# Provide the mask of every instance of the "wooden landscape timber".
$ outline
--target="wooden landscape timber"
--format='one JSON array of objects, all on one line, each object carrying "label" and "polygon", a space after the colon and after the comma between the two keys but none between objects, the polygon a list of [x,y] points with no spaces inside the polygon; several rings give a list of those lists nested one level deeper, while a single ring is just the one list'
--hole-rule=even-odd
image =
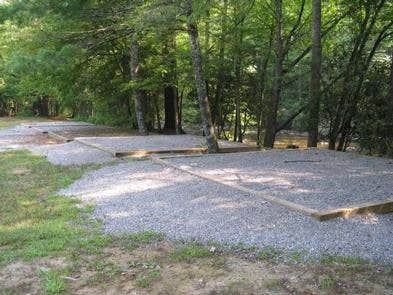
[{"label": "wooden landscape timber", "polygon": [[312,216],[316,218],[321,221],[324,221],[340,217],[347,218],[352,217],[356,215],[370,213],[385,214],[393,212],[393,197],[383,201],[375,202],[369,202],[351,206],[352,207],[346,207],[328,210],[320,211]]}]

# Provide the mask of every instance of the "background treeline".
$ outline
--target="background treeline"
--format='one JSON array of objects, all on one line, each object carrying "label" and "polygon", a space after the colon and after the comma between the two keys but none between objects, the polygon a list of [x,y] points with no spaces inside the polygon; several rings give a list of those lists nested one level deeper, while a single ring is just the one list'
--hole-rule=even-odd
[{"label": "background treeline", "polygon": [[[154,129],[166,132],[181,132],[186,124],[202,124],[207,135],[214,131],[218,137],[242,141],[247,134],[254,133],[259,145],[269,147],[273,145],[276,133],[285,128],[314,132],[321,139],[328,141],[331,149],[345,150],[352,141],[356,140],[364,151],[384,155],[393,154],[393,0],[323,0],[321,4],[322,24],[318,27],[318,0],[149,0],[145,1],[49,0],[31,1],[9,0],[0,4],[0,116],[19,114],[47,116],[65,116],[114,125],[132,126],[144,133]],[[322,64],[318,56],[318,34],[322,45]]]}]

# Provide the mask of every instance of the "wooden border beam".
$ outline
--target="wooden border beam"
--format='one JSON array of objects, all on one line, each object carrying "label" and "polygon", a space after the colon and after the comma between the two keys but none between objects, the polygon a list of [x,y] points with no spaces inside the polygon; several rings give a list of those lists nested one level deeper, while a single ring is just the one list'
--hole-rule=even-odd
[{"label": "wooden border beam", "polygon": [[356,205],[350,207],[346,207],[328,210],[322,210],[312,216],[318,219],[318,220],[323,221],[339,217],[348,218],[361,214],[372,213],[381,214],[385,214],[393,212],[393,199],[391,198],[386,200],[377,202],[369,202]]}]

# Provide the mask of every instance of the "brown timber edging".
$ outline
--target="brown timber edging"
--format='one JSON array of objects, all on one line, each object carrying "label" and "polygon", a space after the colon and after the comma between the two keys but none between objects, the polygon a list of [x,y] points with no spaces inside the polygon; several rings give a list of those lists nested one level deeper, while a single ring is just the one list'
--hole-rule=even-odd
[{"label": "brown timber edging", "polygon": [[393,212],[393,198],[388,199],[383,201],[375,202],[371,202],[363,203],[349,207],[346,207],[328,210],[320,211],[313,216],[321,221],[323,221],[339,217],[349,218],[359,214],[372,213],[384,214]]},{"label": "brown timber edging", "polygon": [[313,217],[320,221],[324,221],[340,217],[348,218],[359,214],[370,213],[375,213],[384,214],[393,212],[393,200],[391,197],[385,201],[364,203],[350,207],[327,210],[321,210],[321,211],[310,208],[282,199],[270,196],[257,191],[252,190],[245,187],[234,184],[226,183],[210,176],[191,171],[187,169],[179,167],[166,161],[161,158],[151,156],[152,161],[162,165],[171,167],[175,169],[179,170],[198,177],[204,179],[227,186],[246,193],[256,195],[261,197],[265,200],[270,202],[302,213]]}]

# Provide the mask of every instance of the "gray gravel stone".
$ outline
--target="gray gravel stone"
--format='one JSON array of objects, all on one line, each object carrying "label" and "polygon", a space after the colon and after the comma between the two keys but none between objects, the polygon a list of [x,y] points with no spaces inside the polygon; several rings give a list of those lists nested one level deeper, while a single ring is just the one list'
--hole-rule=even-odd
[{"label": "gray gravel stone", "polygon": [[[111,162],[119,160],[108,153],[94,148],[89,147],[80,143],[76,142],[61,144],[43,144],[44,141],[51,141],[39,131],[34,128],[29,128],[28,125],[20,125],[13,127],[0,130],[0,152],[15,149],[28,149],[34,153],[46,156],[49,161],[54,164],[68,166],[73,165],[78,166],[92,164],[99,164]],[[56,121],[54,125],[61,125],[61,122]],[[46,124],[49,122],[42,122],[42,124]],[[69,127],[63,126],[64,129]],[[65,123],[73,123],[68,121]]]},{"label": "gray gravel stone", "polygon": [[88,203],[95,204],[95,217],[103,220],[105,231],[111,233],[137,232],[149,230],[161,232],[174,239],[197,239],[201,241],[214,241],[226,243],[236,243],[243,242],[247,245],[262,247],[269,245],[289,250],[305,250],[315,257],[326,253],[359,257],[385,263],[393,263],[393,214],[377,216],[371,215],[348,219],[336,219],[324,222],[320,222],[310,217],[267,202],[256,196],[242,193],[226,186],[206,181],[174,169],[155,164],[149,160],[129,163],[125,163],[103,168],[88,174],[68,188],[59,192],[64,195],[75,196]]},{"label": "gray gravel stone", "polygon": [[80,166],[94,164],[99,164],[117,161],[120,161],[115,158],[110,154],[106,152],[96,149],[87,146],[77,142],[71,142],[69,143],[53,145],[37,145],[26,147],[30,150],[35,153],[45,155],[48,161],[56,165],[71,166]]},{"label": "gray gravel stone", "polygon": [[344,153],[325,150],[271,150],[262,152],[239,153],[211,155],[200,157],[178,157],[165,160],[188,170],[211,176],[226,183],[235,184],[279,198],[283,199],[315,209],[322,210],[349,206],[371,201],[382,201],[393,198],[393,160],[381,158],[362,156],[351,153]]}]

